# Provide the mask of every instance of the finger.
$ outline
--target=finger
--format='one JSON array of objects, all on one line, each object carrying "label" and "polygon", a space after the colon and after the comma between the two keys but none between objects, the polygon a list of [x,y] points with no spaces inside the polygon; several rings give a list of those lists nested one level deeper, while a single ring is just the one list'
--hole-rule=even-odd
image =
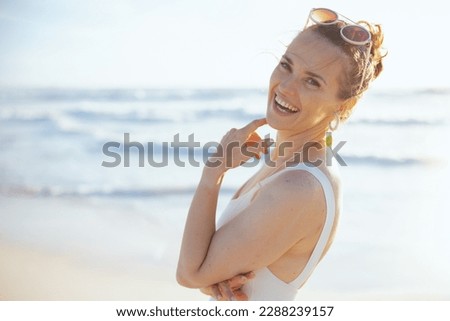
[{"label": "finger", "polygon": [[258,143],[262,141],[262,138],[255,132],[251,132],[246,141],[246,143]]},{"label": "finger", "polygon": [[218,283],[218,287],[223,300],[232,300],[234,297],[233,293],[227,281],[223,281],[223,282]]},{"label": "finger", "polygon": [[234,290],[234,295],[236,299],[236,301],[248,301],[248,296],[241,290],[236,290],[235,292]]},{"label": "finger", "polygon": [[266,118],[260,118],[262,119],[257,119],[252,121],[242,128],[245,132],[249,133],[253,132],[260,127],[266,124],[267,124],[267,122]]},{"label": "finger", "polygon": [[213,285],[210,287],[212,292],[212,296],[217,300],[219,301],[222,300],[222,297],[219,290],[217,285]]},{"label": "finger", "polygon": [[209,296],[213,296],[213,294],[212,287],[210,286],[202,288],[198,289],[204,294]]},{"label": "finger", "polygon": [[261,137],[255,132],[252,132],[247,138],[243,145],[245,147],[258,147],[260,144],[261,146],[262,141]]},{"label": "finger", "polygon": [[265,149],[263,145],[263,141],[261,137],[255,132],[251,132],[248,136],[245,143],[244,144],[243,148],[244,148],[255,155],[252,155],[258,159],[260,159],[260,153],[264,153]]},{"label": "finger", "polygon": [[229,285],[232,290],[235,290],[241,288],[248,280],[248,278],[243,275],[237,275],[229,280]]},{"label": "finger", "polygon": [[252,271],[248,272],[243,275],[248,279],[253,279],[255,277],[255,273]]}]

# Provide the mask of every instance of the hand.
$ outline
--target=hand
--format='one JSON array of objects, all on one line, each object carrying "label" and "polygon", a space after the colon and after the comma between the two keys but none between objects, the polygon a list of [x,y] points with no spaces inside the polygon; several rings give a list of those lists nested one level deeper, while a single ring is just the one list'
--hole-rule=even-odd
[{"label": "hand", "polygon": [[223,137],[220,143],[219,149],[217,153],[209,159],[207,165],[210,167],[220,167],[226,170],[237,167],[241,165],[253,157],[259,158],[260,152],[267,153],[267,145],[255,131],[258,128],[266,124],[266,118],[254,120],[242,128],[240,129],[233,128]]},{"label": "hand", "polygon": [[215,284],[205,288],[200,289],[201,292],[207,295],[214,297],[218,301],[247,301],[248,299],[247,295],[241,290],[242,286],[255,276],[253,271],[248,273],[242,274],[237,275],[229,279]]}]

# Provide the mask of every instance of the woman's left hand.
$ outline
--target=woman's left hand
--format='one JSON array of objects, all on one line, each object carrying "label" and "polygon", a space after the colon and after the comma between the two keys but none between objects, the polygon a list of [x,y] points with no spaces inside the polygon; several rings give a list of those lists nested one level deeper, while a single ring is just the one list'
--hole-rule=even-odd
[{"label": "woman's left hand", "polygon": [[217,283],[205,288],[200,289],[201,292],[212,297],[218,301],[247,301],[248,297],[242,290],[243,285],[255,276],[253,271],[248,273],[242,274],[237,275],[227,280]]},{"label": "woman's left hand", "polygon": [[208,160],[207,166],[212,167],[219,167],[223,169],[223,171],[240,166],[251,158],[255,157],[259,158],[260,153],[264,153],[267,151],[267,147],[261,137],[254,131],[267,123],[266,118],[254,120],[245,126],[239,129],[233,128],[226,133],[223,137],[218,148],[218,152]]}]

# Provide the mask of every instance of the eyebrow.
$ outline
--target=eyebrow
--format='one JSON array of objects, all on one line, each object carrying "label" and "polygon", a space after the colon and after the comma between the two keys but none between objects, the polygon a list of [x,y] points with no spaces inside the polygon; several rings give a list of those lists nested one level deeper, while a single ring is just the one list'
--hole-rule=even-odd
[{"label": "eyebrow", "polygon": [[[305,71],[306,74],[312,77],[320,79],[323,82],[327,85],[327,83],[324,78],[317,74],[313,72],[309,71]],[[293,61],[288,57],[285,55],[283,55],[282,58],[283,58],[291,65],[293,65]]]}]

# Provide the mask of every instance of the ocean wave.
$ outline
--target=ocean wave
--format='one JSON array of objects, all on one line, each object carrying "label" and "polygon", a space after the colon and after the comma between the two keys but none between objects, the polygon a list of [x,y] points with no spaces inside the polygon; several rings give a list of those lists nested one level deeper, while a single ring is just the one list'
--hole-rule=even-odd
[{"label": "ocean wave", "polygon": [[[121,122],[144,123],[174,123],[178,119],[158,116],[152,111],[146,111],[132,110],[127,112],[119,111],[96,111],[80,109],[63,110],[52,110],[36,112],[25,110],[8,110],[0,111],[0,121],[32,123],[40,123],[48,121],[53,121],[57,122],[61,118],[70,118],[74,120],[82,121],[95,122],[99,121],[116,123]],[[215,119],[228,119],[249,120],[262,117],[265,114],[248,112],[243,108],[221,108],[217,109],[203,109],[195,111],[195,118],[204,120]],[[440,126],[446,124],[444,120],[427,120],[410,118],[406,119],[373,119],[364,118],[351,120],[348,125],[391,126],[401,127],[412,126]],[[186,112],[186,117],[191,118],[191,112]],[[181,115],[181,119],[186,118]]]},{"label": "ocean wave", "polygon": [[[53,121],[58,122],[59,118],[71,119],[86,122],[95,122],[99,121],[106,122],[131,122],[136,123],[140,122],[145,123],[173,123],[178,120],[187,118],[192,120],[192,111],[187,111],[177,118],[158,115],[153,110],[137,109],[127,111],[119,110],[102,111],[88,110],[84,108],[75,108],[77,107],[63,110],[51,110],[39,111],[26,109],[22,110],[12,109],[4,110],[0,110],[0,121],[17,122],[31,123],[34,122],[38,123],[48,121]],[[263,114],[257,114],[248,112],[242,108],[233,108],[227,109],[223,108],[213,109],[210,108],[206,109],[201,109],[194,112],[195,118],[204,120],[213,118],[228,119],[240,119],[238,120],[253,119],[259,117],[263,117]]]},{"label": "ocean wave", "polygon": [[405,98],[405,97],[414,99],[414,97],[419,96],[437,96],[450,95],[450,88],[446,87],[437,87],[433,88],[411,88],[395,89],[391,89],[387,90],[383,89],[374,90],[367,93],[367,95],[372,97],[387,98]]},{"label": "ocean wave", "polygon": [[[56,187],[45,186],[41,187],[21,186],[0,186],[0,195],[9,196],[49,197],[117,197],[132,198],[149,197],[180,196],[184,195],[189,196],[193,195],[197,186],[175,187],[148,188],[132,189],[110,188],[95,188],[91,189],[81,188],[73,188],[75,189]],[[235,191],[235,189],[224,187],[223,186],[220,193],[229,194]]]},{"label": "ocean wave", "polygon": [[399,126],[403,127],[410,126],[437,126],[446,124],[443,120],[428,120],[430,121],[419,119],[414,119],[410,118],[410,119],[366,119],[352,120],[354,121],[349,122],[349,125],[356,125],[360,124],[364,125],[383,126],[393,126],[397,127]]},{"label": "ocean wave", "polygon": [[444,87],[442,88],[429,88],[418,90],[417,90],[414,92],[420,95],[449,95],[450,93],[450,88],[446,88]]},{"label": "ocean wave", "polygon": [[6,111],[0,112],[0,120],[11,122],[40,123],[48,121],[53,121],[58,122],[58,119],[63,118],[71,118],[75,120],[90,121],[94,122],[98,121],[107,122],[134,122],[157,123],[162,123],[173,122],[174,120],[167,118],[159,117],[149,112],[142,112],[134,111],[117,113],[119,112],[102,112],[83,110],[73,110],[62,111],[58,110],[41,112],[31,112],[28,110],[16,111]]},{"label": "ocean wave", "polygon": [[52,114],[48,112],[39,112],[24,110],[18,110],[8,109],[6,110],[0,110],[0,121],[15,122],[37,122],[35,123],[50,121],[52,118]]},{"label": "ocean wave", "polygon": [[100,112],[81,110],[76,110],[66,113],[74,118],[90,121],[100,121],[123,122],[134,122],[157,123],[161,123],[174,122],[171,119],[158,117],[153,114],[149,113],[142,113],[134,112],[122,113],[104,112]]},{"label": "ocean wave", "polygon": [[[204,89],[145,89],[137,88],[133,89],[121,88],[99,89],[75,89],[53,88],[30,88],[26,89],[0,88],[0,102],[19,101],[29,101],[52,102],[109,101],[131,102],[136,101],[169,101],[192,100],[217,100],[237,98],[250,95],[261,96],[267,96],[267,90],[263,88],[252,88]],[[450,95],[450,88],[443,87],[441,88],[419,88],[384,90],[377,90],[371,91],[368,95],[372,97],[385,98],[407,97],[412,99],[416,96],[437,96]]]},{"label": "ocean wave", "polygon": [[235,119],[244,120],[248,119],[249,120],[265,116],[261,114],[250,113],[241,108],[235,108],[233,109],[209,109],[201,110],[196,113],[197,117],[202,119],[211,118],[219,118],[223,119],[228,118]]},{"label": "ocean wave", "polygon": [[[156,197],[191,196],[195,193],[196,186],[192,185],[182,186],[156,186],[135,188],[121,187],[102,186],[94,181],[90,182],[86,182],[81,185],[63,186],[52,186],[46,185],[36,186],[18,185],[13,183],[6,185],[4,181],[0,188],[0,195],[11,197],[19,196],[20,197],[90,197],[113,198],[149,198]],[[440,163],[437,159],[432,159],[408,157],[400,158],[373,156],[375,155],[340,155],[347,166],[358,166],[390,168],[402,168],[414,166],[433,166]],[[232,194],[235,190],[235,187],[223,186],[220,192],[226,195]],[[332,161],[336,164],[336,158]],[[125,181],[123,185],[127,185]]]},{"label": "ocean wave", "polygon": [[349,165],[378,166],[387,167],[424,165],[428,165],[436,163],[436,161],[431,159],[409,158],[393,158],[374,156],[369,155],[367,156],[345,155],[342,155],[343,160]]},{"label": "ocean wave", "polygon": [[67,102],[92,101],[119,101],[123,102],[130,101],[169,101],[192,100],[208,100],[229,99],[251,95],[265,95],[264,91],[260,89],[163,89],[61,89],[52,88],[48,89],[0,89],[0,101],[28,101],[59,102],[63,101]]}]

